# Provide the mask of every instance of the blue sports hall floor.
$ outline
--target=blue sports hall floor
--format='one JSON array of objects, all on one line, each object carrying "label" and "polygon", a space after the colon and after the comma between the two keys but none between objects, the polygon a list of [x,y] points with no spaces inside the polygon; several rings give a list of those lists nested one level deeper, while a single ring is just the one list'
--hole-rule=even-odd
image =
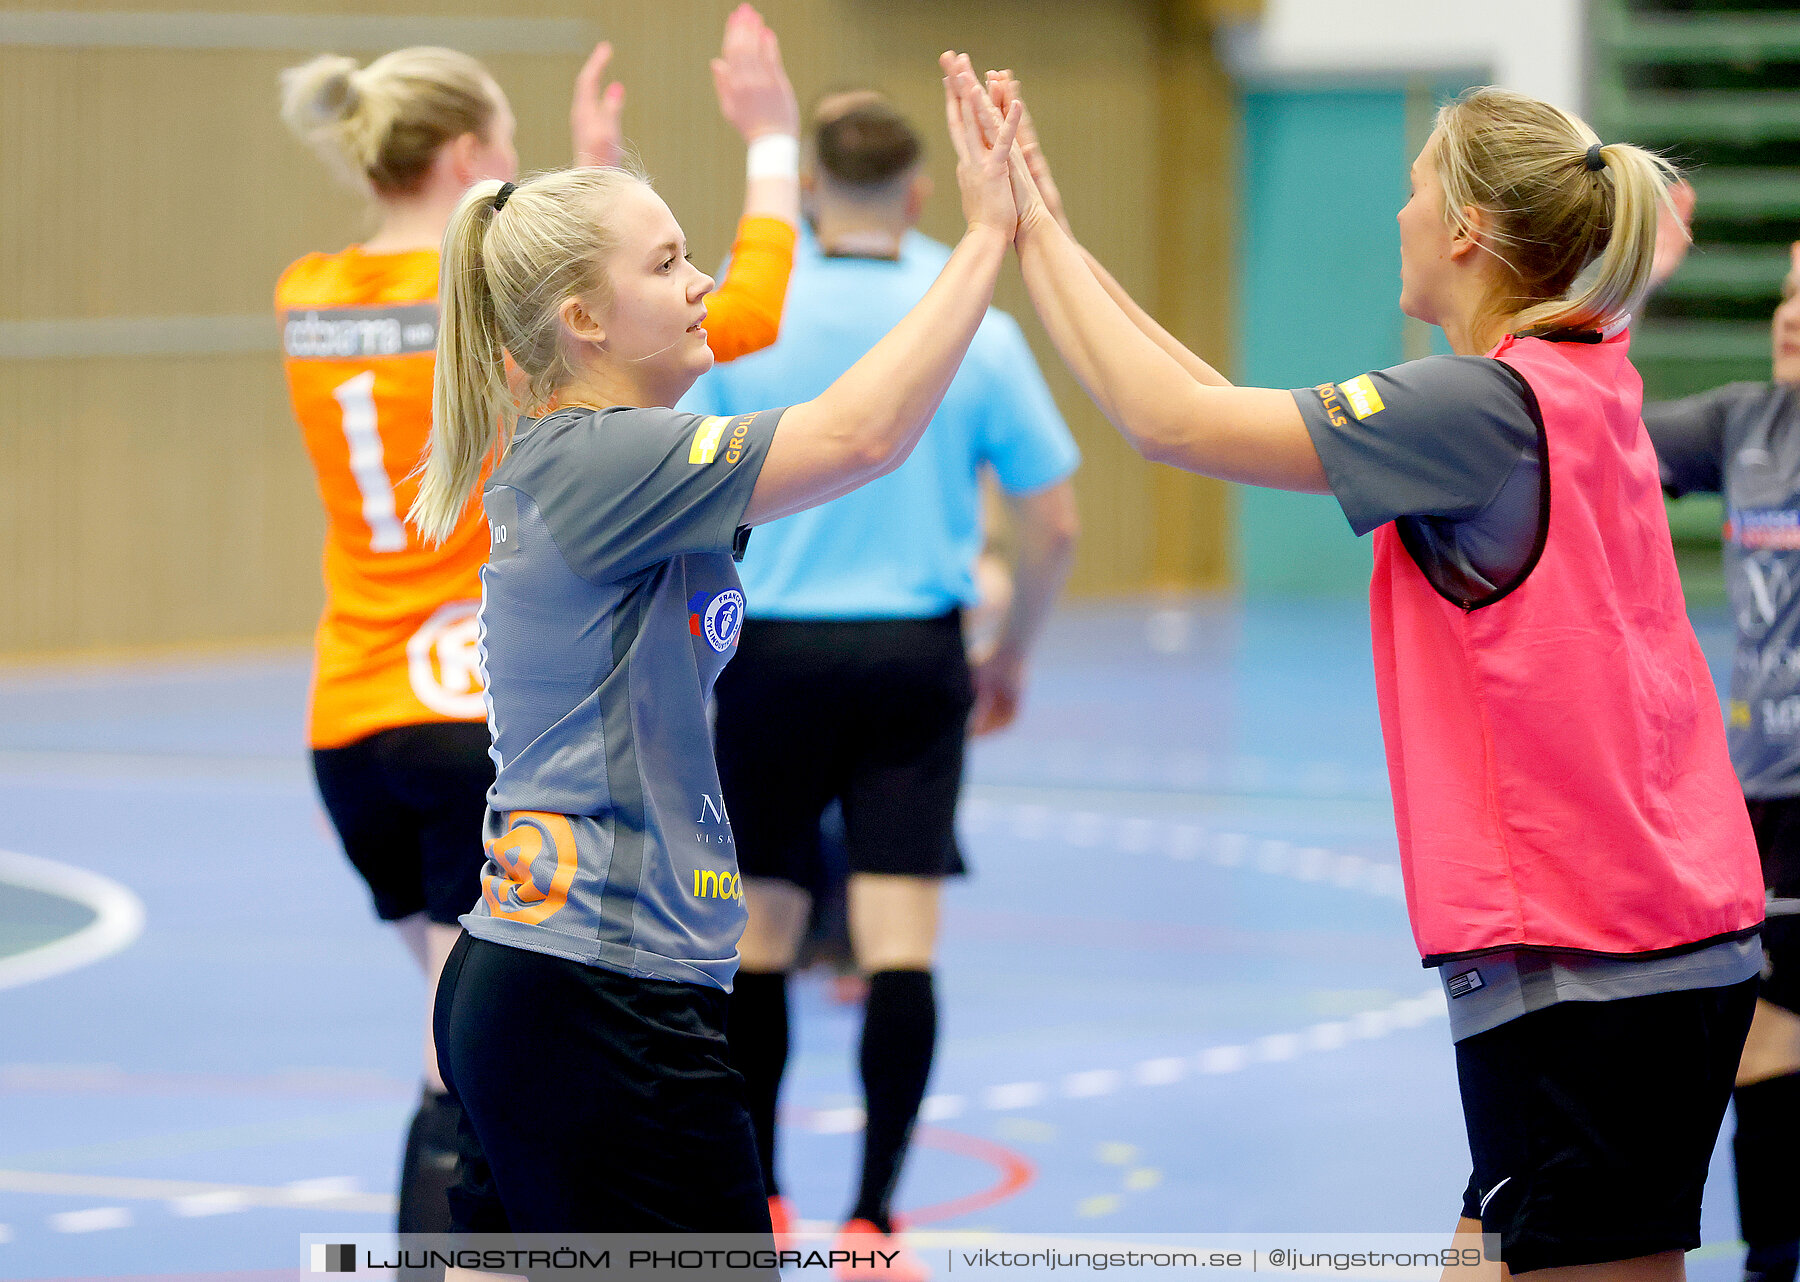
[{"label": "blue sports hall floor", "polygon": [[[1192,601],[1070,608],[1043,644],[1021,722],[975,748],[961,819],[974,875],[949,890],[939,977],[943,1032],[926,1117],[898,1199],[917,1225],[1043,1234],[1406,1231],[1448,1235],[1468,1170],[1443,1003],[1435,979],[1419,967],[1405,923],[1361,603]],[[293,1278],[301,1234],[378,1230],[389,1223],[402,1135],[415,1095],[422,985],[395,936],[379,926],[319,811],[301,743],[307,660],[300,650],[241,657],[0,669],[0,1140],[0,1278]],[[859,1139],[853,1061],[857,1016],[814,978],[797,986],[795,1055],[784,1098],[783,1176],[803,1219],[832,1222],[846,1210]],[[1708,1282],[1737,1276],[1731,1181],[1721,1149],[1690,1274]],[[1729,644],[1722,616],[1696,618],[1715,664]]]}]

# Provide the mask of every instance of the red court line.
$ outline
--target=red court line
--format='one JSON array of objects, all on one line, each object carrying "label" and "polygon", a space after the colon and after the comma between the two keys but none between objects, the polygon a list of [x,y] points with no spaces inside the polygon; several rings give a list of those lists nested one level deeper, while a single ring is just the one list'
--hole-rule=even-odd
[{"label": "red court line", "polygon": [[990,1163],[1000,1171],[1000,1179],[988,1189],[904,1212],[901,1217],[910,1228],[947,1221],[985,1209],[1014,1196],[1030,1185],[1036,1177],[1036,1167],[1021,1154],[992,1141],[968,1134],[935,1127],[921,1126],[915,1132],[914,1139],[919,1145]]}]

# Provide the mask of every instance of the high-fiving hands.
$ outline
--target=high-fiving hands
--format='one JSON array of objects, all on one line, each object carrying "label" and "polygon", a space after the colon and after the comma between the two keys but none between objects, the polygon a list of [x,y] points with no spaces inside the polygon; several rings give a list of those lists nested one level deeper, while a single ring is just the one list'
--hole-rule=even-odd
[{"label": "high-fiving hands", "polygon": [[967,56],[946,52],[939,60],[943,69],[948,130],[957,159],[957,178],[966,219],[971,227],[982,225],[1001,231],[1009,241],[1015,237],[1028,204],[1021,204],[1021,196],[1042,205],[1033,188],[1022,191],[1013,172],[1013,157],[1024,105],[1015,103],[1003,112],[975,76]]},{"label": "high-fiving hands", "polygon": [[1017,142],[1017,152],[1024,162],[1024,167],[1049,213],[1066,233],[1073,234],[1058,187],[1051,172],[1048,160],[1042,149],[1029,108],[1024,104],[1018,80],[1010,70],[986,72],[986,83],[990,96],[999,111],[1004,112],[1015,102],[1019,103],[1022,114]]}]

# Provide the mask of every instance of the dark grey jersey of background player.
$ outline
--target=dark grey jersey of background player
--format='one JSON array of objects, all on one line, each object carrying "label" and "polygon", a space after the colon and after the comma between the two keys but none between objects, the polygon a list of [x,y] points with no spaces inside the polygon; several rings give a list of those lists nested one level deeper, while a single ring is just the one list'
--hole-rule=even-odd
[{"label": "dark grey jersey of background player", "polygon": [[[483,902],[461,921],[478,937],[642,976],[730,988],[744,916],[734,850],[712,755],[705,707],[715,679],[733,651],[744,607],[731,550],[782,411],[747,415],[708,431],[702,417],[664,409],[563,410],[526,424],[483,493],[493,544],[483,576],[481,639],[497,777],[489,796],[486,838],[501,836],[509,812],[537,811],[570,816],[579,856],[566,904],[539,925],[495,917]],[[533,881],[547,887],[554,854],[546,849]]]},{"label": "dark grey jersey of background player", "polygon": [[1727,721],[1732,761],[1749,798],[1770,799],[1800,795],[1800,398],[1793,389],[1769,384],[1737,383],[1681,400],[1645,405],[1644,417],[1659,458],[1664,486],[1670,493],[1717,492],[1724,497],[1727,523],[1722,549],[1737,642],[1730,684],[1731,712]]},{"label": "dark grey jersey of background player", "polygon": [[1358,419],[1338,384],[1293,392],[1336,498],[1359,537],[1394,520],[1409,552],[1433,586],[1448,599],[1468,609],[1491,603],[1518,585],[1536,559],[1547,516],[1541,466],[1543,428],[1534,395],[1521,377],[1497,359],[1469,356],[1433,356],[1367,375],[1383,402],[1382,410]]}]

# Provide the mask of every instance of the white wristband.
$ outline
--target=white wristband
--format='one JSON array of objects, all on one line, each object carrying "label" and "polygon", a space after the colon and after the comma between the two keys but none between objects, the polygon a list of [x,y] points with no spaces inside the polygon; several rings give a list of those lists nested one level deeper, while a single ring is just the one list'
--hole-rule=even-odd
[{"label": "white wristband", "polygon": [[746,170],[748,179],[779,178],[797,179],[799,171],[799,143],[795,135],[767,134],[757,138],[749,144],[747,149]]}]

